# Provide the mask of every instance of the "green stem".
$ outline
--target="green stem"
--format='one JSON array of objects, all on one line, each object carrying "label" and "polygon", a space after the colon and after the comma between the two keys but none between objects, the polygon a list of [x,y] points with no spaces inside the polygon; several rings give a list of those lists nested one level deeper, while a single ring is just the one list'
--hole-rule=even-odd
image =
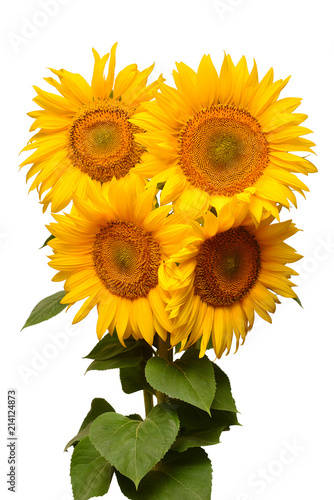
[{"label": "green stem", "polygon": [[153,407],[154,406],[153,401],[153,396],[149,391],[145,390],[144,391],[144,396],[145,412],[146,417],[149,414]]},{"label": "green stem", "polygon": [[[169,333],[165,342],[162,338],[158,337],[158,356],[170,362],[173,362],[173,350],[171,347],[170,349]],[[157,392],[156,396],[159,404],[160,403],[165,402],[166,398],[165,394],[161,392]]]}]

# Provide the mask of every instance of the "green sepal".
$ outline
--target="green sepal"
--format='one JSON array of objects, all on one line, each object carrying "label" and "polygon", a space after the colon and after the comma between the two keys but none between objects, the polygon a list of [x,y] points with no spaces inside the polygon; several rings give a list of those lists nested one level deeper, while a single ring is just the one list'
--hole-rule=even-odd
[{"label": "green sepal", "polygon": [[226,374],[221,370],[219,366],[214,363],[212,363],[215,375],[216,386],[216,390],[215,397],[212,403],[211,407],[212,409],[223,410],[237,413],[237,410],[233,396],[232,397],[230,382]]},{"label": "green sepal", "polygon": [[174,347],[174,350],[175,354],[176,354],[180,353],[181,349],[182,342],[177,343]]},{"label": "green sepal", "polygon": [[139,391],[146,390],[151,393],[155,395],[155,390],[147,381],[145,375],[145,364],[142,360],[138,365],[132,367],[126,368],[120,368],[120,378],[123,391],[127,394],[131,394]]},{"label": "green sepal", "polygon": [[303,308],[303,306],[298,296],[297,297],[293,297],[293,301],[294,299],[296,303],[297,302],[298,305]]},{"label": "green sepal", "polygon": [[107,461],[100,454],[92,444],[89,437],[85,437],[75,448],[71,460],[71,467],[70,471],[74,500],[87,500],[93,497],[102,496],[108,492],[114,471],[114,467]]},{"label": "green sepal", "polygon": [[109,99],[110,97],[112,100],[114,92],[113,89],[112,89],[109,95]]},{"label": "green sepal", "polygon": [[159,499],[164,500],[210,500],[211,496],[212,469],[210,461],[205,451],[200,448],[194,448],[183,453],[179,453],[171,450],[165,456],[141,481],[137,490],[131,481],[124,476],[120,472],[116,471],[117,479],[122,492],[126,497],[132,500],[155,500]]},{"label": "green sepal", "polygon": [[156,186],[158,190],[162,190],[164,188],[165,184],[165,182],[161,182],[157,183],[157,186]]},{"label": "green sepal", "polygon": [[109,413],[102,415],[95,420],[91,426],[89,436],[92,443],[106,460],[125,476],[132,480],[137,488],[142,478],[161,460],[173,443],[179,430],[179,420],[176,411],[168,405],[163,403],[154,407],[144,421],[133,420],[117,413]]},{"label": "green sepal", "polygon": [[215,378],[212,363],[206,356],[199,358],[199,350],[192,348],[186,351],[180,359],[174,362],[170,362],[162,358],[155,357],[148,360],[145,371],[146,379],[153,388],[173,398],[179,399],[204,410],[210,415],[210,408],[215,396],[216,388]]},{"label": "green sepal", "polygon": [[120,354],[113,357],[109,359],[103,360],[94,360],[87,368],[86,372],[94,370],[105,370],[118,368],[131,367],[138,365],[142,361],[142,357],[131,355],[131,353],[123,353],[125,354]]},{"label": "green sepal", "polygon": [[89,435],[89,429],[92,423],[96,418],[105,413],[109,412],[113,412],[115,411],[111,405],[107,401],[102,398],[94,398],[92,401],[90,410],[86,416],[76,436],[69,441],[65,447],[64,451],[66,451],[70,446],[74,446],[82,439]]},{"label": "green sepal", "polygon": [[47,247],[48,242],[55,238],[55,237],[52,233],[45,241],[41,247],[38,249],[41,249],[45,247],[46,245]]},{"label": "green sepal", "polygon": [[32,326],[47,320],[57,315],[64,309],[69,305],[67,304],[61,304],[60,301],[64,298],[66,291],[59,291],[54,294],[47,297],[40,301],[34,308],[31,312],[27,320],[21,330],[27,327]]}]

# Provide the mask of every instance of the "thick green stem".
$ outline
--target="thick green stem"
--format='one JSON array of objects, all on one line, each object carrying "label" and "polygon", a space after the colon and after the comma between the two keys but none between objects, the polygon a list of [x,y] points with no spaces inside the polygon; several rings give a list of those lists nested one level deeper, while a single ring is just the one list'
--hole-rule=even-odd
[{"label": "thick green stem", "polygon": [[153,407],[154,406],[153,401],[153,396],[149,391],[145,390],[144,391],[144,396],[145,412],[146,417],[149,414]]},{"label": "thick green stem", "polygon": [[[174,349],[170,348],[169,334],[165,342],[160,336],[158,339],[158,356],[159,356],[168,361],[173,362],[173,350]],[[160,403],[165,402],[166,398],[166,397],[165,393],[157,392],[156,396],[157,396],[158,403]]]},{"label": "thick green stem", "polygon": [[158,356],[159,356],[171,362],[173,361],[173,350],[170,345],[169,337],[169,333],[165,342],[162,338],[158,337]]}]

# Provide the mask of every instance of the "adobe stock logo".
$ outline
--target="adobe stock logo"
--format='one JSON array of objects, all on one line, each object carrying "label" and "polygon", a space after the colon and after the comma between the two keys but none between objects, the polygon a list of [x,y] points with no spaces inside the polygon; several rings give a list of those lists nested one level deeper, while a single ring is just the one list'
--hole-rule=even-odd
[{"label": "adobe stock logo", "polygon": [[57,16],[60,10],[61,6],[68,4],[71,0],[39,0],[38,3],[40,10],[35,11],[30,18],[26,17],[20,17],[21,24],[19,33],[15,32],[8,32],[7,37],[14,51],[18,53],[20,49],[28,44],[30,40],[31,40],[37,36],[41,29],[45,28],[51,19]]},{"label": "adobe stock logo", "polygon": [[46,343],[39,349],[33,348],[30,352],[30,359],[24,363],[26,364],[21,363],[17,366],[17,370],[23,382],[26,386],[38,376],[43,371],[59,356],[61,352],[67,348],[71,340],[71,338],[76,337],[81,333],[81,329],[76,325],[67,325],[64,330],[56,333],[48,332],[46,336],[48,339],[48,343]]},{"label": "adobe stock logo", "polygon": [[218,16],[221,21],[224,21],[227,15],[232,12],[239,6],[243,3],[243,0],[214,0],[212,4]]},{"label": "adobe stock logo", "polygon": [[293,264],[293,268],[299,273],[298,280],[296,283],[300,283],[305,280],[309,279],[321,266],[325,262],[332,258],[334,254],[334,239],[333,234],[327,234],[326,237],[318,236],[315,239],[316,244],[308,255],[305,255],[302,260]]},{"label": "adobe stock logo", "polygon": [[283,476],[287,469],[298,460],[301,455],[308,449],[304,446],[300,445],[295,438],[290,441],[285,440],[282,444],[283,445],[279,453],[276,458],[272,460],[264,466],[259,467],[256,471],[249,476],[247,480],[247,489],[237,494],[232,500],[252,500],[260,496],[277,481]]}]

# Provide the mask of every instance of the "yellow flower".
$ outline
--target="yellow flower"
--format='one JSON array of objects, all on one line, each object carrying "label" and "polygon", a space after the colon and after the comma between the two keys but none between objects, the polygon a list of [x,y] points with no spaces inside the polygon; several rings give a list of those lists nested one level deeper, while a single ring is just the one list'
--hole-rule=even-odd
[{"label": "yellow flower", "polygon": [[[170,259],[176,267],[171,271],[169,284],[171,296],[166,309],[173,320],[173,346],[182,341],[182,347],[188,347],[202,338],[200,355],[204,356],[210,337],[216,354],[220,358],[225,350],[230,351],[234,334],[236,338],[236,351],[241,338],[243,344],[247,333],[253,326],[255,312],[266,321],[271,322],[270,313],[274,312],[279,301],[276,294],[286,297],[297,298],[292,288],[293,284],[289,278],[297,273],[285,265],[301,258],[284,240],[297,232],[294,224],[290,221],[272,224],[274,218],[271,216],[263,220],[259,225],[255,225],[251,217],[245,214],[245,208],[234,203],[222,209],[217,217],[210,212],[204,215],[204,226],[194,223],[194,230],[199,239],[188,245]],[[182,278],[177,278],[175,273],[182,274]]]},{"label": "yellow flower", "polygon": [[134,134],[143,130],[128,121],[142,103],[151,99],[158,82],[147,85],[147,79],[154,65],[140,72],[135,64],[126,67],[115,76],[115,44],[111,49],[108,73],[104,77],[104,70],[110,54],[101,57],[93,48],[95,63],[91,86],[81,75],[62,70],[51,70],[59,79],[60,83],[53,78],[44,78],[47,82],[57,89],[61,96],[34,87],[38,95],[33,100],[43,109],[28,113],[34,120],[31,130],[40,129],[22,151],[37,149],[21,165],[33,164],[27,175],[27,180],[37,174],[30,187],[30,191],[36,188],[43,199],[43,211],[51,204],[51,210],[56,213],[67,206],[75,193],[82,198],[92,195],[94,185],[109,182],[114,176],[119,179],[127,175],[140,160],[144,149],[134,141]]},{"label": "yellow flower", "polygon": [[66,294],[62,302],[71,305],[80,300],[86,299],[74,319],[74,323],[83,319],[96,304],[98,311],[97,334],[100,339],[108,328],[112,333],[115,327],[121,343],[131,335],[136,339],[143,338],[152,345],[155,331],[165,340],[167,332],[171,330],[171,323],[165,310],[164,293],[160,283],[164,278],[164,261],[170,258],[171,254],[180,249],[180,241],[190,227],[179,223],[179,216],[169,215],[170,207],[165,206],[154,209],[156,189],[140,189],[138,184],[126,177],[118,182],[115,178],[95,191],[94,202],[88,202],[75,198],[71,214],[54,214],[55,222],[48,227],[55,238],[48,243],[55,250],[51,258],[50,266],[59,271],[54,278],[54,282],[66,280],[64,286]]},{"label": "yellow flower", "polygon": [[300,126],[308,115],[293,112],[302,100],[298,98],[277,99],[290,78],[274,82],[272,68],[259,82],[256,63],[249,74],[244,56],[235,67],[229,54],[224,59],[219,76],[209,56],[204,56],[201,61],[197,73],[183,63],[177,64],[177,70],[173,74],[177,89],[161,83],[161,92],[156,94],[156,100],[144,105],[145,110],[131,120],[134,124],[147,130],[147,134],[137,134],[137,140],[147,147],[149,154],[141,165],[136,166],[135,171],[156,183],[166,183],[161,194],[162,203],[173,202],[176,210],[188,211],[190,216],[196,218],[212,206],[218,210],[234,198],[247,204],[255,221],[260,222],[264,209],[278,218],[277,203],[289,208],[290,201],[296,206],[295,190],[302,194],[309,189],[294,174],[316,172],[316,168],[306,159],[295,155],[290,151],[310,152],[314,143],[300,136],[312,132],[307,128]]}]

